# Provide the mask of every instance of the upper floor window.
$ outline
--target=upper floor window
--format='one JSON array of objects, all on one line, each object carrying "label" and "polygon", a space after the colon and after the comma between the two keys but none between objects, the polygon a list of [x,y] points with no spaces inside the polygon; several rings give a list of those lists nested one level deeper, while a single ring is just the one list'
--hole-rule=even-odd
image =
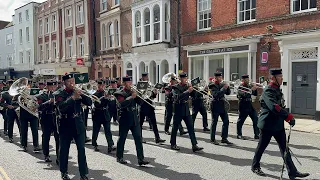
[{"label": "upper floor window", "polygon": [[6,45],[11,45],[13,41],[13,37],[12,34],[7,34],[6,37]]},{"label": "upper floor window", "polygon": [[114,47],[114,28],[113,23],[110,23],[108,27],[109,42],[109,47]]},{"label": "upper floor window", "polygon": [[67,57],[70,58],[72,57],[72,39],[67,39],[67,43],[68,49],[67,48],[68,54],[67,52]]},{"label": "upper floor window", "polygon": [[42,24],[42,20],[39,20],[39,35],[42,35],[43,28]]},{"label": "upper floor window", "polygon": [[197,9],[198,13],[197,14],[198,18],[197,22],[198,26],[198,30],[206,30],[211,28],[211,0],[198,0],[198,4]]},{"label": "upper floor window", "polygon": [[39,57],[41,62],[43,59],[43,46],[41,44],[39,50],[40,48],[40,52],[39,56],[41,57]]},{"label": "upper floor window", "polygon": [[24,56],[23,52],[21,52],[19,53],[20,63],[24,63],[24,57],[22,56]]},{"label": "upper floor window", "polygon": [[13,54],[10,54],[7,56],[7,60],[9,64],[9,67],[12,67],[13,63]]},{"label": "upper floor window", "polygon": [[107,43],[106,30],[106,26],[104,23],[102,26],[102,45],[103,49],[106,49],[107,47]]},{"label": "upper floor window", "polygon": [[114,6],[119,5],[120,4],[120,0],[113,0],[114,2]]},{"label": "upper floor window", "polygon": [[147,9],[145,9],[144,14],[144,26],[145,38],[145,42],[149,42],[150,40],[150,11],[147,7]]},{"label": "upper floor window", "polygon": [[31,50],[27,51],[27,59],[28,61],[26,62],[31,63],[31,51],[29,51]]},{"label": "upper floor window", "polygon": [[159,5],[156,5],[153,10],[154,24],[154,40],[159,40],[160,38],[160,9]]},{"label": "upper floor window", "polygon": [[82,24],[83,22],[83,6],[82,5],[78,5],[77,8],[78,18],[77,16],[78,19],[77,24]]},{"label": "upper floor window", "polygon": [[52,44],[52,50],[53,54],[52,55],[55,60],[57,57],[57,44],[58,43],[54,42]]},{"label": "upper floor window", "polygon": [[238,0],[238,22],[244,22],[248,21],[255,20],[256,16],[256,0]]},{"label": "upper floor window", "polygon": [[50,56],[50,53],[49,44],[46,44],[46,60],[49,60]]},{"label": "upper floor window", "polygon": [[119,24],[117,20],[115,23],[115,28],[116,34],[115,39],[116,37],[116,46],[118,47],[120,44],[119,31]]},{"label": "upper floor window", "polygon": [[19,29],[19,41],[21,45],[22,43],[22,37],[23,39],[22,29]]},{"label": "upper floor window", "polygon": [[71,27],[72,25],[72,14],[71,9],[67,9],[66,12],[66,27]]},{"label": "upper floor window", "polygon": [[49,18],[45,18],[45,33],[49,33]]},{"label": "upper floor window", "polygon": [[107,9],[107,0],[101,0],[101,11],[103,11]]},{"label": "upper floor window", "polygon": [[306,12],[310,11],[317,10],[317,0],[291,0],[291,9],[292,13],[302,12]]},{"label": "upper floor window", "polygon": [[27,10],[25,11],[26,17],[26,21],[30,20],[29,19],[29,11]]},{"label": "upper floor window", "polygon": [[22,13],[20,11],[19,16],[19,23],[22,23]]},{"label": "upper floor window", "polygon": [[84,40],[81,36],[79,39],[79,50],[81,58],[83,55],[84,57]]},{"label": "upper floor window", "polygon": [[52,31],[55,32],[56,30],[56,15],[52,15]]},{"label": "upper floor window", "polygon": [[30,38],[29,27],[26,27],[26,41],[29,42],[30,40]]},{"label": "upper floor window", "polygon": [[137,11],[135,15],[135,20],[136,36],[136,43],[141,43],[141,15],[140,11]]},{"label": "upper floor window", "polygon": [[169,13],[168,4],[165,4],[165,39],[167,40],[170,38],[168,36],[170,31],[169,16],[170,18]]}]

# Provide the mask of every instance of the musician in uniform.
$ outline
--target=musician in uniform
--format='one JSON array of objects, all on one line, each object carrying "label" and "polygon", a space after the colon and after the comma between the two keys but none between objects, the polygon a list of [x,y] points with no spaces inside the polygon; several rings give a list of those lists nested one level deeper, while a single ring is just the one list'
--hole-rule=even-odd
[{"label": "musician in uniform", "polygon": [[[204,102],[203,94],[200,93],[196,91],[193,91],[194,95],[192,98],[192,117],[193,123],[194,125],[197,115],[199,111],[202,116],[203,124],[203,131],[211,131],[208,128],[207,111],[205,107]],[[203,93],[205,93],[206,94],[208,92],[203,91]],[[193,88],[197,88],[197,89],[199,88],[195,87]]]},{"label": "musician in uniform", "polygon": [[141,103],[141,99],[138,98],[136,92],[131,90],[132,82],[132,77],[123,77],[123,82],[124,88],[121,90],[114,93],[114,95],[117,99],[119,115],[119,138],[117,144],[117,152],[116,154],[117,158],[117,162],[124,164],[128,164],[123,158],[124,145],[127,137],[128,131],[130,130],[134,139],[136,147],[137,155],[138,159],[138,163],[140,166],[149,164],[149,162],[144,159],[144,155],[142,142],[141,131],[138,116],[137,107],[137,103]]},{"label": "musician in uniform", "polygon": [[92,111],[93,130],[92,137],[92,144],[94,147],[94,151],[99,151],[97,142],[98,135],[100,131],[101,125],[103,125],[105,133],[105,135],[108,145],[108,153],[109,153],[115,150],[114,143],[112,137],[111,129],[110,124],[111,118],[109,112],[109,107],[111,94],[110,96],[107,91],[106,93],[105,90],[105,83],[102,79],[97,82],[98,84],[98,90],[92,95],[94,95],[99,98],[101,103],[95,102],[94,103],[94,107]]},{"label": "musician in uniform", "polygon": [[[160,136],[158,131],[157,122],[156,123],[155,108],[149,105],[148,103],[152,104],[153,103],[151,100],[153,99],[156,98],[157,95],[157,90],[155,89],[152,90],[152,94],[150,96],[149,99],[146,99],[141,101],[143,103],[141,105],[139,117],[139,119],[140,119],[141,135],[142,135],[142,126],[143,126],[144,120],[145,118],[148,118],[148,122],[149,122],[149,124],[152,124],[148,126],[152,127],[152,130],[153,130],[155,137],[155,141],[156,143],[162,143],[166,141],[160,138]],[[142,73],[142,78],[141,78],[141,81],[149,81],[149,78],[148,78],[148,73],[145,72],[145,73]],[[143,137],[142,140],[144,142]],[[145,101],[149,102],[147,103]]]},{"label": "musician in uniform", "polygon": [[81,104],[89,106],[92,104],[92,100],[88,97],[82,94],[80,90],[74,88],[75,84],[73,74],[67,74],[62,77],[64,82],[65,88],[64,90],[59,90],[54,93],[57,107],[61,114],[61,118],[59,122],[60,126],[59,128],[60,142],[60,168],[62,179],[70,179],[68,173],[68,164],[69,150],[72,139],[74,139],[77,147],[78,153],[78,160],[80,175],[82,180],[87,180],[88,169],[87,164],[85,152],[85,136],[86,132],[83,111]]},{"label": "musician in uniform", "polygon": [[[109,106],[109,110],[110,116],[113,120],[113,124],[117,125],[118,123],[117,124],[118,119],[117,112],[116,99],[112,99],[111,101],[110,99]],[[110,84],[109,87],[112,88],[117,89],[117,81],[115,80],[110,80]]]},{"label": "musician in uniform", "polygon": [[[165,124],[164,131],[165,129],[165,134],[170,135],[172,134],[169,132],[169,128],[173,114],[173,99],[172,86],[176,85],[177,84],[177,80],[176,77],[171,77],[170,82],[170,84],[169,84],[164,88],[165,92],[165,117],[164,115],[165,120]],[[180,135],[183,135],[187,133],[188,132],[185,132],[180,122],[179,129]]]},{"label": "musician in uniform", "polygon": [[45,85],[44,81],[39,81],[38,83],[38,87],[40,90],[40,91],[44,90],[45,86]]},{"label": "musician in uniform", "polygon": [[218,141],[216,141],[215,136],[216,132],[216,128],[218,121],[219,115],[221,118],[223,123],[222,128],[222,132],[221,136],[222,138],[221,143],[232,144],[227,138],[228,136],[229,119],[227,110],[225,108],[225,104],[227,100],[225,99],[225,95],[230,95],[231,92],[228,84],[221,83],[222,79],[222,74],[221,72],[217,72],[214,74],[215,78],[214,82],[209,84],[209,88],[211,92],[211,94],[213,98],[211,105],[211,109],[212,121],[210,132],[211,139],[210,139],[213,144],[218,145]]},{"label": "musician in uniform", "polygon": [[[7,109],[8,131],[9,142],[12,143],[13,143],[13,134],[14,122],[16,121],[20,134],[21,136],[20,125],[20,121],[17,114],[15,110],[19,107],[19,104],[17,103],[18,99],[18,95],[14,96],[14,97],[9,94],[8,91],[7,91],[2,94],[1,102],[1,106],[5,107]],[[8,88],[10,88],[14,81],[12,80],[7,80]]]},{"label": "musician in uniform", "polygon": [[120,91],[123,87],[121,83],[121,78],[120,77],[116,77],[116,78],[117,87]]},{"label": "musician in uniform", "polygon": [[171,139],[170,141],[171,145],[171,149],[176,150],[180,150],[176,143],[176,138],[178,129],[181,124],[181,121],[184,120],[185,124],[186,124],[190,139],[191,139],[192,147],[193,152],[200,151],[204,148],[198,147],[193,125],[190,113],[188,100],[189,96],[193,96],[194,95],[192,86],[187,83],[187,74],[183,72],[179,74],[180,79],[180,83],[173,86],[173,91],[174,105],[175,113],[173,119],[173,126],[171,134]]},{"label": "musician in uniform", "polygon": [[292,128],[295,124],[295,120],[292,114],[288,113],[285,108],[283,97],[280,87],[283,81],[282,69],[270,69],[270,81],[269,85],[265,88],[261,97],[260,98],[261,109],[261,113],[258,120],[258,127],[260,130],[260,135],[259,142],[256,149],[254,159],[253,157],[252,170],[253,172],[260,176],[265,176],[265,173],[261,170],[260,165],[260,161],[263,153],[266,148],[270,142],[271,138],[274,137],[278,143],[283,160],[284,159],[290,180],[297,178],[303,178],[309,176],[309,173],[300,173],[295,166],[292,160],[290,152],[287,149],[285,128],[284,127],[284,121],[288,122]]},{"label": "musician in uniform", "polygon": [[[1,100],[0,103],[0,112],[3,118],[4,122],[4,135],[8,135],[8,124],[7,111],[6,106],[5,108],[2,104],[1,106]],[[1,99],[3,92],[4,94],[7,90],[6,89],[6,84],[5,82],[1,80],[0,83],[0,94],[1,92],[0,99]]]},{"label": "musician in uniform", "polygon": [[[40,151],[39,144],[39,136],[38,134],[39,122],[38,118],[20,106],[20,113],[21,133],[21,144],[24,152],[27,152],[28,138],[28,126],[30,122],[30,126],[32,134],[33,144],[34,148],[34,152],[37,153]],[[26,101],[24,102],[23,98],[24,98],[20,93],[21,103],[25,106],[27,107],[28,105],[28,101]],[[35,109],[30,109],[30,111],[35,112],[36,112]],[[28,84],[29,88],[31,86],[30,81],[27,82],[30,84]],[[39,108],[37,107],[32,107],[35,108]],[[30,96],[34,96],[32,95],[30,94]]]},{"label": "musician in uniform", "polygon": [[38,95],[37,97],[39,105],[39,110],[40,114],[39,118],[42,129],[42,145],[43,153],[45,157],[45,162],[52,162],[52,161],[49,155],[49,145],[51,134],[53,133],[55,141],[56,147],[56,157],[57,155],[56,163],[59,164],[59,135],[58,133],[56,107],[53,94],[56,89],[57,83],[56,81],[52,80],[47,80],[46,85],[47,91],[43,92],[43,93]]},{"label": "musician in uniform", "polygon": [[[254,135],[254,139],[259,139],[259,130],[257,126],[258,117],[256,111],[252,105],[252,100],[251,96],[257,96],[257,89],[256,85],[253,85],[249,84],[249,76],[247,75],[242,75],[242,82],[240,86],[238,88],[237,96],[239,100],[239,117],[237,123],[237,138],[240,139],[246,140],[246,138],[242,136],[242,127],[245,121],[248,116],[252,119],[253,125]],[[251,89],[252,93],[248,93],[249,89]]]}]

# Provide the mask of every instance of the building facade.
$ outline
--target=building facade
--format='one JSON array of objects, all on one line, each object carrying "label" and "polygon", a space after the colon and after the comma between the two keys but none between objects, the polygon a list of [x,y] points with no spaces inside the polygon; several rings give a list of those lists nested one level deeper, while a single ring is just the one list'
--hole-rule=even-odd
[{"label": "building facade", "polygon": [[14,27],[12,23],[12,22],[8,24],[2,29],[0,29],[0,50],[1,48],[0,55],[0,80],[7,80],[13,78],[14,74],[13,72],[15,70],[12,68],[14,63],[15,53],[14,48],[15,50],[14,43]]},{"label": "building facade", "polygon": [[[193,77],[200,77],[207,80],[211,76],[218,70],[223,72],[225,80],[234,80],[239,78],[243,74],[249,74],[253,82],[258,82],[268,77],[269,68],[279,67],[283,69],[283,92],[286,100],[285,104],[289,111],[293,113],[311,115],[320,120],[320,104],[316,103],[320,98],[320,87],[319,56],[318,51],[320,38],[318,29],[320,28],[319,12],[320,4],[320,0],[295,0],[279,1],[273,0],[267,1],[245,0],[232,1],[204,0],[191,0],[189,1],[181,1],[181,11],[182,24],[181,28],[183,49],[181,55],[183,66],[183,70],[188,72]],[[236,99],[235,95],[227,97]],[[277,4],[271,7],[270,4]]]},{"label": "building facade", "polygon": [[37,50],[36,59],[35,74],[50,75],[54,75],[60,77],[67,72],[71,72],[90,73],[92,58],[92,38],[91,38],[93,29],[91,23],[91,1],[87,0],[48,0],[37,7],[36,14],[36,33]]},{"label": "building facade", "polygon": [[12,66],[14,70],[14,78],[26,77],[30,78],[33,73],[35,58],[37,53],[36,49],[35,34],[36,23],[35,14],[35,9],[40,4],[33,2],[27,4],[16,9],[13,17],[14,33],[15,39],[14,37],[15,55],[14,62]]}]

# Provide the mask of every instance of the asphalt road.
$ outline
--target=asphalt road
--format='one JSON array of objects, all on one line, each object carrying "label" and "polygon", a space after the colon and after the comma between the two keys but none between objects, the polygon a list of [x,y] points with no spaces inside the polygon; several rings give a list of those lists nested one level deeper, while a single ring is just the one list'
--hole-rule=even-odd
[{"label": "asphalt road", "polygon": [[[130,133],[125,145],[125,153],[124,158],[131,162],[127,165],[122,165],[116,162],[115,153],[108,154],[106,149],[107,145],[103,132],[100,133],[98,141],[100,152],[94,152],[89,142],[86,146],[86,152],[89,171],[89,179],[103,180],[108,179],[125,179],[154,180],[158,179],[187,180],[198,180],[202,179],[215,180],[242,180],[279,179],[282,165],[282,161],[278,147],[274,139],[269,145],[262,159],[262,168],[264,172],[268,174],[268,177],[262,178],[252,173],[250,169],[257,141],[252,140],[253,134],[252,127],[245,125],[243,129],[243,134],[251,138],[251,140],[240,140],[236,139],[236,129],[235,124],[230,124],[229,129],[229,140],[235,144],[232,146],[219,145],[219,146],[214,145],[209,142],[209,133],[202,132],[202,120],[198,119],[196,125],[196,134],[199,146],[204,147],[204,151],[196,154],[192,152],[190,138],[186,135],[177,138],[177,143],[182,149],[178,152],[171,150],[169,144],[170,136],[164,134],[163,115],[157,114],[159,132],[162,139],[168,140],[162,145],[158,145],[153,142],[154,135],[152,131],[144,130],[143,135],[148,144],[144,144],[144,152],[147,160],[152,163],[146,167],[138,167],[134,142]],[[49,180],[60,179],[60,174],[58,166],[53,163],[45,163],[43,160],[43,155],[33,153],[31,132],[29,129],[29,152],[23,152],[20,147],[18,131],[16,127],[14,131],[17,136],[14,143],[9,143],[7,138],[3,134],[3,121],[1,120],[0,127],[1,131],[0,144],[0,179],[6,179],[6,175],[12,180]],[[308,179],[320,179],[320,135],[296,132],[292,132],[290,147],[302,164],[302,167],[294,160],[299,171],[312,173]],[[76,146],[73,144],[70,149],[69,172],[73,179],[79,179]],[[112,125],[113,138],[116,143],[118,137],[118,126]],[[55,161],[54,141],[52,135],[51,144],[51,158]],[[91,119],[89,119],[88,137],[91,137],[92,132]],[[217,131],[218,131],[217,140],[221,139],[218,135],[220,135],[222,122],[219,122]],[[284,180],[288,178],[285,170]],[[39,138],[42,134],[39,130]],[[148,127],[147,121],[144,126]]]}]

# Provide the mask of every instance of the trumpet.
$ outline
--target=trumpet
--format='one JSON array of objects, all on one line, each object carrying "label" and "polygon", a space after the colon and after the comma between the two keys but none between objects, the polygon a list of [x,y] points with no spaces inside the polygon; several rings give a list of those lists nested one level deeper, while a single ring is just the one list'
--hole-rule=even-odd
[{"label": "trumpet", "polygon": [[[262,83],[254,83],[256,82],[250,83],[252,87],[253,86],[257,86],[257,88],[263,89],[267,86],[268,82],[266,80],[265,82],[261,84]],[[243,91],[241,92],[252,94],[252,89],[247,87],[240,87],[242,88],[238,87],[238,91]]]},{"label": "trumpet", "polygon": [[96,92],[95,87],[97,87],[97,86],[94,81],[91,81],[91,82],[84,84],[77,84],[74,86],[74,90],[79,91],[85,96],[91,99],[91,100],[100,104],[101,102],[99,98],[98,97],[94,95],[92,95]]},{"label": "trumpet", "polygon": [[148,94],[146,94],[140,91],[134,86],[130,86],[132,91],[135,91],[137,93],[137,97],[138,97],[146,103],[152,107],[155,108],[155,107],[156,106],[146,100],[150,100],[152,103],[152,101],[148,96]]}]

